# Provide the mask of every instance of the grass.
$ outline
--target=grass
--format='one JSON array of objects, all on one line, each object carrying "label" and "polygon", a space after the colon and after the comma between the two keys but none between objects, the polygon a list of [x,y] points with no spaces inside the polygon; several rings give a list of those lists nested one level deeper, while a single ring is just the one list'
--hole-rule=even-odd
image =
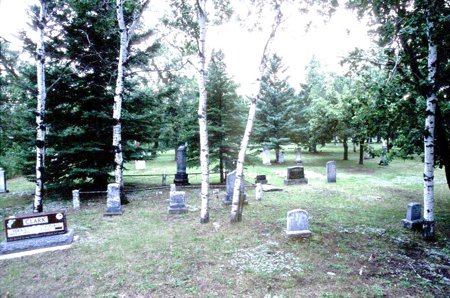
[{"label": "grass", "polygon": [[[104,197],[83,199],[81,211],[74,212],[70,207],[71,201],[46,201],[44,209],[65,208],[68,214],[68,223],[79,237],[71,249],[0,262],[0,297],[278,297],[445,297],[449,292],[449,261],[450,195],[442,169],[436,171],[435,206],[438,241],[434,243],[422,242],[420,234],[402,228],[399,221],[405,216],[407,203],[413,201],[422,202],[422,166],[419,161],[394,161],[387,167],[377,166],[378,159],[366,160],[363,166],[357,165],[358,154],[351,152],[349,161],[342,161],[341,146],[329,145],[320,149],[318,154],[303,153],[305,171],[310,183],[299,186],[283,186],[286,167],[294,164],[295,156],[291,147],[286,150],[286,163],[282,165],[263,166],[258,164],[246,167],[246,180],[251,182],[259,174],[266,174],[270,183],[284,188],[283,192],[265,193],[262,202],[254,201],[254,190],[249,183],[246,190],[250,203],[245,207],[242,223],[229,224],[229,207],[222,206],[223,187],[218,196],[211,195],[210,224],[199,224],[200,210],[199,189],[186,188],[190,212],[183,215],[167,215],[168,189],[138,190],[162,183],[160,177],[126,176],[126,184],[136,186],[128,195],[132,203],[124,206],[125,214],[119,217],[102,217],[106,203]],[[287,240],[283,235],[287,211],[296,208],[306,209],[310,216],[311,239]],[[0,215],[4,217],[16,212],[31,211],[31,196],[17,194],[28,185],[21,181],[9,184],[12,193],[0,196]],[[171,152],[147,163],[148,170],[132,170],[134,164],[127,164],[128,174],[173,174],[176,169]],[[337,160],[337,184],[326,183],[325,163],[330,160]],[[196,183],[197,176],[192,175],[189,182]],[[187,171],[199,172],[198,168]]]}]

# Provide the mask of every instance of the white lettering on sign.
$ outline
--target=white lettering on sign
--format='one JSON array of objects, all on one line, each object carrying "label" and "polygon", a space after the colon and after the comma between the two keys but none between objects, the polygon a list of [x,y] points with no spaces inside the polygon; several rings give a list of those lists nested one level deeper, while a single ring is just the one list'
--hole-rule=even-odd
[{"label": "white lettering on sign", "polygon": [[48,217],[46,216],[42,216],[44,217],[39,217],[27,218],[23,219],[23,225],[26,226],[39,224],[43,224],[48,223]]},{"label": "white lettering on sign", "polygon": [[39,234],[49,232],[53,232],[60,231],[64,230],[64,225],[61,221],[61,223],[57,223],[44,225],[38,225],[27,227],[12,229],[7,229],[7,236],[10,237],[14,237],[30,235]]}]

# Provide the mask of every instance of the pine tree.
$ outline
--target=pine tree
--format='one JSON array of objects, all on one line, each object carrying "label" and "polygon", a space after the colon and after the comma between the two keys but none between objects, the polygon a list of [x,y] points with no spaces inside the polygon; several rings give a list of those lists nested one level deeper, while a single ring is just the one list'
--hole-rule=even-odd
[{"label": "pine tree", "polygon": [[274,54],[269,61],[265,72],[262,78],[261,84],[259,108],[257,109],[255,131],[255,137],[258,142],[275,150],[276,154],[276,162],[279,162],[279,157],[282,146],[290,142],[289,133],[292,128],[294,123],[290,116],[291,108],[290,104],[294,94],[294,89],[290,87],[287,81],[287,77],[283,75],[286,70],[282,64],[281,58]]}]

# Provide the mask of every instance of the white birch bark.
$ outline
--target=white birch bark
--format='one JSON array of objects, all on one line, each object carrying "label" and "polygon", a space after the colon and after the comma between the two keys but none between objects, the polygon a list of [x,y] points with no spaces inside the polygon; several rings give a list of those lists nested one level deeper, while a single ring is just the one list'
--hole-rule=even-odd
[{"label": "white birch bark", "polygon": [[205,59],[206,49],[205,45],[206,37],[206,13],[205,6],[206,0],[197,0],[197,8],[199,32],[199,41],[198,58],[199,62],[198,73],[199,102],[198,111],[198,116],[200,140],[200,153],[201,175],[202,179],[201,184],[201,215],[200,222],[205,223],[209,222],[209,208],[208,204],[209,198],[209,148],[208,141],[207,118],[206,107],[207,109],[207,94],[205,80]]},{"label": "white birch bark", "polygon": [[429,91],[426,102],[426,113],[425,126],[426,132],[424,138],[424,189],[423,193],[424,205],[424,215],[423,238],[427,240],[433,240],[435,235],[434,226],[434,149],[435,131],[436,95],[436,72],[437,50],[437,46],[434,40],[435,25],[433,19],[433,14],[431,7],[428,8],[427,23],[428,49],[428,77]]},{"label": "white birch bark", "polygon": [[120,45],[118,66],[113,109],[113,139],[114,161],[114,170],[115,182],[120,186],[120,195],[122,202],[124,199],[123,162],[122,141],[122,135],[121,116],[124,89],[125,71],[125,66],[128,59],[128,48],[133,31],[144,8],[147,5],[148,1],[141,2],[141,9],[134,12],[132,24],[127,28],[124,20],[123,9],[123,4],[125,0],[116,0],[116,10],[119,30],[120,38]]},{"label": "white birch bark", "polygon": [[46,132],[45,115],[46,96],[45,73],[45,51],[44,34],[46,14],[46,0],[40,0],[40,9],[38,23],[38,30],[39,38],[37,44],[35,55],[37,74],[37,82],[38,94],[37,98],[36,121],[36,180],[35,193],[33,207],[33,212],[43,212],[43,201],[44,181],[45,159],[45,136]]},{"label": "white birch bark", "polygon": [[269,46],[274,37],[282,19],[281,4],[276,6],[277,12],[275,16],[270,35],[266,43],[262,53],[262,56],[259,67],[259,76],[257,79],[260,85],[259,86],[258,95],[251,100],[245,131],[242,140],[236,166],[236,178],[233,193],[230,221],[233,223],[241,221],[242,215],[243,202],[239,202],[244,198],[240,194],[240,186],[242,182],[244,165],[246,152],[252,131],[255,117],[258,99],[261,87],[261,79],[265,69],[267,53]]}]

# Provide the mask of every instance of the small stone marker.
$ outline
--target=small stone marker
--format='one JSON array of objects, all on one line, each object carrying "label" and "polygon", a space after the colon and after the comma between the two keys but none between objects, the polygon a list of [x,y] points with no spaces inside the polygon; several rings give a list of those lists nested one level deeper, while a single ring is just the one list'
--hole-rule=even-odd
[{"label": "small stone marker", "polygon": [[388,162],[386,158],[387,148],[386,142],[383,141],[383,143],[381,149],[382,149],[381,154],[381,159],[379,163],[379,165],[386,166],[388,165]]},{"label": "small stone marker", "polygon": [[326,164],[327,182],[331,183],[336,182],[336,162],[334,161],[328,161]]},{"label": "small stone marker", "polygon": [[257,175],[255,181],[255,183],[267,184],[268,182],[267,177],[266,179],[266,175]]},{"label": "small stone marker", "polygon": [[188,212],[188,210],[185,204],[186,200],[185,193],[184,191],[171,191],[170,194],[168,212],[170,214],[179,214]]},{"label": "small stone marker", "polygon": [[296,164],[301,165],[303,164],[301,152],[301,150],[297,150],[296,155]]},{"label": "small stone marker", "polygon": [[278,159],[279,164],[281,164],[285,162],[285,158],[284,151],[281,151],[279,154],[279,161]]},{"label": "small stone marker", "polygon": [[263,196],[263,191],[262,184],[260,183],[256,183],[255,190],[255,197],[256,201],[261,201]]},{"label": "small stone marker", "polygon": [[305,178],[304,171],[304,167],[302,166],[294,166],[292,167],[288,167],[287,170],[287,179],[283,180],[285,185],[302,184],[307,184],[308,182],[309,181]]},{"label": "small stone marker", "polygon": [[5,170],[2,168],[0,168],[0,193],[4,193],[9,191],[7,191],[6,183],[6,179]]},{"label": "small stone marker", "polygon": [[73,199],[73,209],[75,210],[79,210],[80,208],[80,197],[79,190],[74,190],[72,191]]},{"label": "small stone marker", "polygon": [[[233,193],[235,184],[236,176],[236,170],[233,171],[227,174],[226,179],[226,193],[223,200],[223,204],[227,205],[231,205],[232,203]],[[248,203],[246,199],[244,179],[244,176],[241,181],[240,192],[243,194],[244,198],[244,203]]]},{"label": "small stone marker", "polygon": [[402,220],[403,225],[405,228],[412,229],[420,229],[421,225],[422,225],[423,221],[421,218],[421,204],[416,202],[412,202],[407,205],[407,209],[406,218]]},{"label": "small stone marker", "polygon": [[177,185],[189,185],[188,175],[186,172],[186,153],[187,147],[184,145],[180,145],[177,149],[176,157],[177,167],[177,172],[175,175],[174,183]]},{"label": "small stone marker", "polygon": [[266,147],[264,147],[262,154],[262,161],[263,165],[271,165],[270,152],[270,150]]},{"label": "small stone marker", "polygon": [[145,170],[146,168],[146,161],[144,160],[135,160],[135,169],[138,170]]},{"label": "small stone marker", "polygon": [[284,234],[289,238],[305,238],[311,236],[311,232],[309,229],[308,214],[305,210],[299,209],[288,211],[287,216],[287,228]]},{"label": "small stone marker", "polygon": [[119,184],[115,183],[110,183],[112,184],[108,184],[107,195],[107,208],[104,214],[106,216],[122,215],[123,214],[123,210],[121,205],[120,194],[120,189]]},{"label": "small stone marker", "polygon": [[170,184],[170,192],[175,192],[176,190],[176,185],[174,184]]}]

